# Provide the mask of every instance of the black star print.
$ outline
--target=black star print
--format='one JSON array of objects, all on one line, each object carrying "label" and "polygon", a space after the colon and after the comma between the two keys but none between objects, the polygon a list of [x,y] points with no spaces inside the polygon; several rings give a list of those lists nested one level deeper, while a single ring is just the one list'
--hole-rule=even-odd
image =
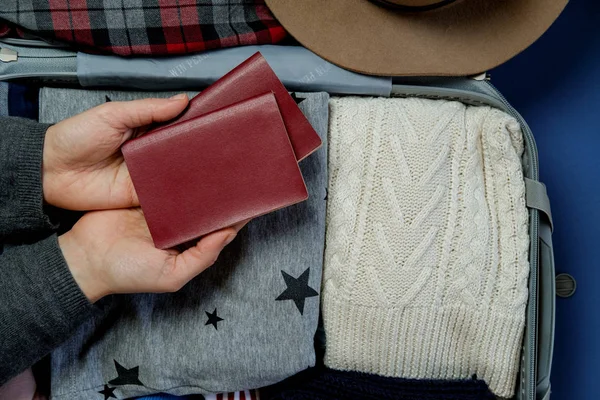
[{"label": "black star print", "polygon": [[111,102],[112,101],[106,94],[105,97],[105,102]]},{"label": "black star print", "polygon": [[118,377],[109,381],[108,383],[115,386],[131,384],[132,385],[138,385],[143,386],[143,383],[138,379],[139,371],[139,366],[130,369],[126,369],[115,360],[113,359],[118,376]]},{"label": "black star print", "polygon": [[104,395],[104,400],[106,400],[110,398],[117,398],[113,393],[116,388],[111,388],[107,385],[104,385],[104,389],[103,390],[98,392],[99,393],[103,395]]},{"label": "black star print", "polygon": [[316,290],[308,286],[310,268],[307,268],[298,278],[294,278],[282,270],[281,272],[287,286],[286,290],[277,297],[276,300],[293,300],[302,316],[306,297],[312,297],[320,295]]},{"label": "black star print", "polygon": [[296,92],[292,92],[291,96],[294,100],[296,103],[298,105],[305,100],[306,100],[305,98],[301,98],[297,97],[297,96]]},{"label": "black star print", "polygon": [[206,311],[205,312],[208,318],[208,320],[205,324],[205,326],[211,324],[213,325],[216,330],[218,330],[218,326],[217,325],[219,321],[223,321],[223,319],[217,316],[217,310],[215,307],[215,309],[212,314]]}]

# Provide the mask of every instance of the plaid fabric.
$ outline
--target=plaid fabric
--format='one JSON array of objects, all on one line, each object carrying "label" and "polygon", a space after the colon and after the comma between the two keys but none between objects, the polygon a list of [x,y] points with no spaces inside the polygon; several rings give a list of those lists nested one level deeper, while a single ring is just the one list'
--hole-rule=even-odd
[{"label": "plaid fabric", "polygon": [[22,38],[25,36],[23,31],[22,28],[17,27],[11,24],[6,22],[7,21],[0,20],[0,37],[11,37]]},{"label": "plaid fabric", "polygon": [[18,25],[40,36],[71,43],[84,48],[93,48],[121,55],[158,55],[179,54],[217,48],[256,44],[272,44],[281,41],[286,35],[285,31],[272,15],[263,0],[0,0],[0,18]]}]

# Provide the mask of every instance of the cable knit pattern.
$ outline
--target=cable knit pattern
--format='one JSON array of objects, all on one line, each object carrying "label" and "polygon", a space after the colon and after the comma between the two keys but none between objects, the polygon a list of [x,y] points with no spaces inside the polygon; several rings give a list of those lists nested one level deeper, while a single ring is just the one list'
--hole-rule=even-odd
[{"label": "cable knit pattern", "polygon": [[408,378],[437,379],[466,379],[475,374],[486,382],[496,395],[509,398],[514,392],[524,325],[529,267],[528,256],[528,222],[521,160],[523,141],[519,125],[512,117],[498,110],[442,100],[344,97],[330,100],[329,165],[330,173],[323,294],[323,313],[327,342],[325,361],[327,367]]}]

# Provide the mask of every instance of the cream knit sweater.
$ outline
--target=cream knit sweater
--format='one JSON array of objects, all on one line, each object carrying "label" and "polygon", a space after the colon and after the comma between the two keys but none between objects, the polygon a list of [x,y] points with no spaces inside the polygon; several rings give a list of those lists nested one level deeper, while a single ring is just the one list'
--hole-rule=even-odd
[{"label": "cream knit sweater", "polygon": [[326,334],[326,365],[336,369],[362,371],[388,376],[441,379],[469,378],[474,374],[485,381],[496,395],[509,398],[514,392],[524,325],[529,267],[528,256],[528,219],[521,162],[523,140],[519,125],[512,117],[496,109],[440,100],[344,97],[330,100],[329,165],[330,174],[323,295],[323,315]]}]

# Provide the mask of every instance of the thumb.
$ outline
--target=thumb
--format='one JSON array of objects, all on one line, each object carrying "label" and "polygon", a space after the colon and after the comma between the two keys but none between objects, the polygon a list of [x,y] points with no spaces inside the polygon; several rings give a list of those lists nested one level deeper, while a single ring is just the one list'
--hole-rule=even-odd
[{"label": "thumb", "polygon": [[211,233],[201,238],[195,246],[190,248],[175,257],[175,269],[178,281],[184,284],[211,266],[217,259],[222,249],[234,239],[237,233],[237,228],[227,228]]},{"label": "thumb", "polygon": [[122,102],[112,102],[104,104],[102,112],[110,116],[109,121],[114,128],[120,131],[129,130],[154,123],[167,121],[177,116],[187,107],[189,100],[186,94],[182,93],[167,99],[151,98]]}]

